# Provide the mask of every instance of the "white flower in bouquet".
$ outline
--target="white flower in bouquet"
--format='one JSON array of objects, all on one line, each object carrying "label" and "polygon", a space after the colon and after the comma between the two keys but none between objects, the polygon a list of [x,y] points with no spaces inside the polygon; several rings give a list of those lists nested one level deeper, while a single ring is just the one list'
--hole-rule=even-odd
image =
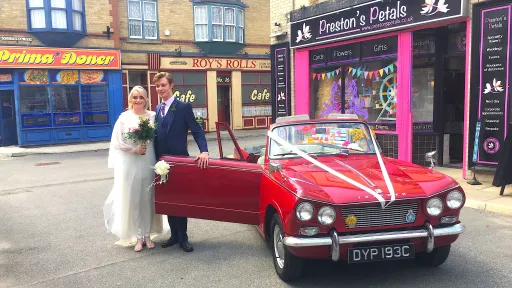
[{"label": "white flower in bouquet", "polygon": [[170,165],[164,161],[162,160],[158,162],[157,162],[154,167],[156,174],[160,175],[161,176],[167,175],[169,171],[170,167]]}]

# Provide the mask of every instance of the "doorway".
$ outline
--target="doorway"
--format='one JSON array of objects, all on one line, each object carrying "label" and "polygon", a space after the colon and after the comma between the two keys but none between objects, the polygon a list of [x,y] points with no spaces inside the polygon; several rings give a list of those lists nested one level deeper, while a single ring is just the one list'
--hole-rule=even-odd
[{"label": "doorway", "polygon": [[0,112],[0,146],[4,146],[17,145],[17,131],[15,107],[14,96],[14,90],[0,90],[0,103],[1,107]]},{"label": "doorway", "polygon": [[218,121],[221,122],[225,122],[232,126],[231,119],[231,90],[229,85],[218,85],[217,88],[217,97]]}]

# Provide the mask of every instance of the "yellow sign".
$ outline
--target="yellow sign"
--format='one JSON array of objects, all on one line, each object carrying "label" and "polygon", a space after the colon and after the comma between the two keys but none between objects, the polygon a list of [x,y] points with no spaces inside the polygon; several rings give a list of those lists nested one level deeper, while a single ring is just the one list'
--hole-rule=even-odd
[{"label": "yellow sign", "polygon": [[355,228],[356,226],[357,221],[357,217],[354,215],[349,215],[345,220],[345,222],[349,228]]},{"label": "yellow sign", "polygon": [[184,70],[198,70],[202,69],[221,70],[254,70],[252,71],[270,70],[271,66],[270,59],[256,59],[234,58],[216,58],[174,57],[161,57],[161,69]]}]

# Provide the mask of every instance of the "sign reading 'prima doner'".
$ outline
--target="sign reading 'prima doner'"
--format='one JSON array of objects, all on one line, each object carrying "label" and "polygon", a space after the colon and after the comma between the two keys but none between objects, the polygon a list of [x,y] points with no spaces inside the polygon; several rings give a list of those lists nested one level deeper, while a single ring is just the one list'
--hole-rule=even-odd
[{"label": "sign reading 'prima doner'", "polygon": [[372,1],[346,9],[333,12],[315,17],[297,21],[291,24],[291,42],[290,46],[293,48],[309,46],[362,36],[380,33],[387,31],[394,31],[408,27],[466,16],[468,8],[468,0],[387,0],[385,1]]}]

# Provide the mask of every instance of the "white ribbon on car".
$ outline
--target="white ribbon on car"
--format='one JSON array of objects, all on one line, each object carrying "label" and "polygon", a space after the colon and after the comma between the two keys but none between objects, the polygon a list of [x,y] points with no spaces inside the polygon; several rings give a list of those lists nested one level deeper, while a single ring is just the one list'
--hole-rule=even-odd
[{"label": "white ribbon on car", "polygon": [[386,200],[379,194],[375,191],[366,186],[359,183],[351,179],[320,162],[314,159],[306,153],[300,150],[281,138],[274,132],[269,131],[268,136],[275,141],[287,149],[326,171],[331,174],[361,189],[375,197],[380,203],[383,209],[395,201],[395,193],[390,179],[386,168],[384,164],[379,150],[375,140],[373,134],[369,133],[372,141],[383,176],[386,185],[391,197],[390,201],[386,205]]}]

